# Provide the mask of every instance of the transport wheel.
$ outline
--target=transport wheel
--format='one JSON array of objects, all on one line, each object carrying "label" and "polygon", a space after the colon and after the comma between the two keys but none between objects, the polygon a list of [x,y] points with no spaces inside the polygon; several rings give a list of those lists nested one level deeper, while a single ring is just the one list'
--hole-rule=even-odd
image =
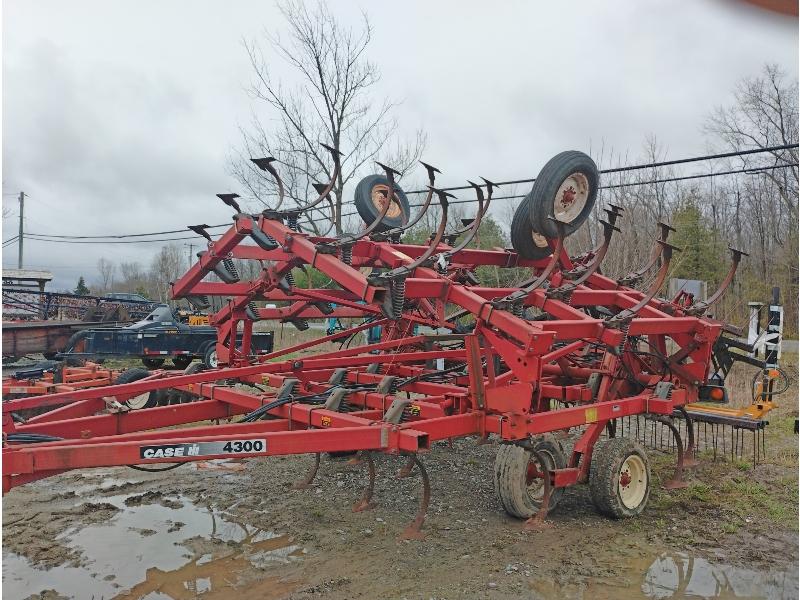
[{"label": "transport wheel", "polygon": [[141,359],[144,366],[150,369],[157,369],[161,367],[165,363],[165,359],[159,358],[148,358],[146,357]]},{"label": "transport wheel", "polygon": [[616,519],[632,517],[640,514],[646,506],[650,493],[650,466],[645,450],[641,445],[627,438],[613,438],[596,445],[592,455],[589,482],[590,494],[593,502],[600,513]]},{"label": "transport wheel", "polygon": [[[134,410],[153,407],[157,405],[159,399],[158,390],[144,392],[123,402],[130,408]],[[114,382],[114,384],[122,384],[134,382],[149,376],[150,372],[148,370],[140,368],[133,368],[123,371]]]},{"label": "transport wheel", "polygon": [[193,357],[189,355],[176,355],[178,356],[173,356],[171,360],[174,366],[182,370],[186,369],[192,362]]},{"label": "transport wheel", "polygon": [[[545,466],[540,464],[536,454],[520,445],[514,444],[502,444],[498,450],[495,461],[494,476],[495,491],[505,511],[512,516],[527,519],[536,514],[541,506],[544,490],[544,483],[541,477],[543,471],[566,467],[566,461],[559,444],[548,435],[532,444],[532,449],[539,451],[547,458]],[[551,494],[549,509],[553,509],[563,495],[563,489],[554,488]]]},{"label": "transport wheel", "polygon": [[530,193],[529,218],[534,230],[554,239],[558,234],[557,227],[546,217],[551,217],[564,223],[566,235],[572,234],[588,219],[595,203],[599,182],[599,175],[596,163],[587,155],[578,151],[566,151],[555,156],[543,167],[536,179]]},{"label": "transport wheel", "polygon": [[207,368],[216,369],[218,366],[218,359],[216,347],[216,343],[211,343],[213,344],[209,344],[204,354],[203,362]]},{"label": "transport wheel", "polygon": [[511,230],[511,240],[512,246],[517,253],[524,258],[533,260],[545,258],[551,255],[552,251],[546,238],[533,229],[530,218],[530,193],[523,201],[516,210],[512,219]]},{"label": "transport wheel", "polygon": [[[354,200],[358,213],[368,226],[372,224],[381,213],[389,194],[389,181],[385,176],[377,175],[371,175],[362,179],[358,184],[355,191]],[[409,222],[410,214],[410,207],[409,202],[403,190],[395,182],[393,197],[387,213],[374,231],[378,232],[402,226]]]}]

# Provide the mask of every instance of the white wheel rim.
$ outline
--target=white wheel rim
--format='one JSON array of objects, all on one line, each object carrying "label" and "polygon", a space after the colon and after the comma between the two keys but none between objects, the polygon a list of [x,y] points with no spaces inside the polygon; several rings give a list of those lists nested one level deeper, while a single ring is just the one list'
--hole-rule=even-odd
[{"label": "white wheel rim", "polygon": [[639,455],[633,454],[628,456],[621,466],[618,481],[618,492],[621,500],[624,506],[629,509],[636,509],[643,501],[647,491],[648,481],[647,469],[643,459]]},{"label": "white wheel rim", "polygon": [[[371,191],[371,195],[372,203],[379,212],[382,211],[387,201],[389,194],[389,186],[384,184],[376,184]],[[402,208],[397,195],[395,191],[393,195],[390,205],[385,216],[387,218],[395,219],[401,216],[402,212]]]},{"label": "white wheel rim", "polygon": [[139,409],[144,408],[149,399],[150,393],[149,391],[133,397],[126,401],[126,405],[130,408],[135,410]]},{"label": "white wheel rim", "polygon": [[217,368],[218,364],[217,352],[215,351],[214,351],[210,354],[209,359],[209,366],[213,368]]},{"label": "white wheel rim", "polygon": [[554,218],[559,221],[566,223],[570,223],[578,217],[586,205],[589,195],[590,188],[588,179],[583,173],[575,172],[567,177],[562,183],[555,196],[554,203]]}]

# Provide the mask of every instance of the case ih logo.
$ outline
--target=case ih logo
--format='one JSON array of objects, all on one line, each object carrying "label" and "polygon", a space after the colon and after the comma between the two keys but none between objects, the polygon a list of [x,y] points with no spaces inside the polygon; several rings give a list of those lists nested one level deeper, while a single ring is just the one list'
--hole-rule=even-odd
[{"label": "case ih logo", "polygon": [[265,439],[257,439],[253,440],[234,440],[215,442],[204,442],[160,445],[140,446],[140,458],[147,460],[154,460],[168,458],[175,458],[232,454],[250,454],[263,453],[267,448]]},{"label": "case ih logo", "polygon": [[200,445],[196,444],[180,444],[172,445],[144,446],[140,448],[140,457],[144,459],[154,459],[196,456],[200,455]]}]

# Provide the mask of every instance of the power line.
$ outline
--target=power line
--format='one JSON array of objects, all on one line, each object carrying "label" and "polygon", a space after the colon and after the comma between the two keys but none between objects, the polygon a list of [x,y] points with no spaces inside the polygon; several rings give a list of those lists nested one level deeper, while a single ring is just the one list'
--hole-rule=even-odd
[{"label": "power line", "polygon": [[[196,239],[196,236],[140,240],[134,241],[113,241],[181,233],[187,232],[186,228],[146,233],[101,235],[95,236],[85,236],[50,234],[25,234],[24,238],[38,241],[67,243],[76,240],[72,243],[151,243],[190,240]],[[787,144],[763,148],[704,155],[679,159],[604,169],[599,172],[605,174],[653,168],[740,156],[758,154],[798,148],[798,144]],[[725,175],[792,167],[796,167],[799,163],[787,163],[787,164],[758,167],[752,167],[735,170],[645,181],[603,186],[600,189],[608,189],[720,176]],[[497,182],[497,185],[510,185],[535,182],[535,177]],[[470,185],[441,188],[446,191],[455,191],[472,189]],[[493,200],[522,199],[524,195],[494,197]],[[449,204],[472,203],[475,199],[460,200],[452,199]],[[230,223],[210,225],[207,229],[215,229],[229,227]],[[407,191],[406,195],[427,193],[428,189]],[[357,212],[342,214],[342,217],[356,216]],[[413,208],[422,204],[411,204]]]},{"label": "power line", "polygon": [[87,240],[65,239],[51,239],[35,234],[26,233],[23,238],[36,241],[57,243],[80,244],[139,244],[165,242],[185,240],[196,240],[198,236],[191,236],[171,238],[148,239],[140,240],[121,240],[117,239],[107,240]]},{"label": "power line", "polygon": [[[35,234],[52,238],[69,239],[120,239],[146,237],[160,235],[165,235],[188,232],[186,227],[181,229],[147,233],[125,234],[86,236],[47,234]],[[225,227],[229,226],[228,222],[223,224],[214,225],[207,227],[210,229]],[[190,238],[180,238],[183,239],[194,239],[194,237]]]},{"label": "power line", "polygon": [[[698,156],[680,159],[604,169],[598,172],[604,174],[661,167],[696,162],[756,154],[765,153],[798,148],[798,144],[787,144],[783,145],[763,148]],[[523,183],[534,183],[535,178],[530,178],[496,182],[492,182],[498,185],[511,185]],[[443,188],[439,188],[445,191],[455,191],[473,189],[470,185]],[[407,191],[405,195],[428,193],[428,188],[420,190]],[[756,167],[750,167],[749,171]]]},{"label": "power line", "polygon": [[[741,169],[676,177],[657,179],[645,181],[599,186],[599,189],[613,189],[679,181],[695,179],[709,178],[726,175],[747,173],[752,174],[769,170],[784,168],[796,167],[800,164],[798,162],[754,168],[752,167]],[[492,201],[499,200],[519,199],[523,198],[528,194],[519,194],[521,195],[498,196],[492,198]],[[462,200],[454,199],[449,200],[448,204],[464,204],[477,202],[476,198]],[[357,215],[357,211],[342,214],[342,218]],[[421,202],[416,204],[409,204],[410,207],[418,207],[423,205]]]},{"label": "power line", "polygon": [[[765,167],[748,168],[676,177],[665,178],[600,186],[600,189],[614,189],[697,179],[709,178],[727,175],[747,173],[751,174],[783,168],[797,167],[799,163],[788,163],[786,164],[765,166]],[[190,240],[194,240],[197,236],[139,240],[121,240],[117,238],[109,240],[83,239],[48,239],[52,238],[62,238],[66,236],[54,236],[26,233],[23,238],[39,241],[58,243],[97,244],[138,244]],[[498,196],[492,198],[493,201],[502,200],[520,199],[524,198],[525,194],[518,195]],[[477,202],[473,199],[451,199],[448,204],[465,204]],[[356,211],[342,214],[342,218],[358,215]],[[409,207],[420,207],[423,203],[411,203]],[[212,227],[228,227],[230,224],[219,224]],[[176,230],[181,233],[186,230]]]}]

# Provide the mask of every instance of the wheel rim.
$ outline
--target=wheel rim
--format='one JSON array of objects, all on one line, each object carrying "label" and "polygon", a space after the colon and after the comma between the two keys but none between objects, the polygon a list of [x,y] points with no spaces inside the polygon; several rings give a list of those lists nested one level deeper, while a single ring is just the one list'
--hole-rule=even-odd
[{"label": "wheel rim", "polygon": [[126,401],[126,405],[130,408],[134,410],[140,409],[144,408],[149,400],[150,392],[148,391],[136,396],[131,398]]},{"label": "wheel rim", "polygon": [[643,459],[635,454],[631,454],[621,465],[618,483],[618,492],[621,500],[624,506],[629,509],[636,509],[643,501],[647,491],[648,481],[647,469]]},{"label": "wheel rim", "polygon": [[[371,194],[371,199],[374,206],[380,213],[383,209],[389,194],[389,185],[377,184],[372,187]],[[399,218],[402,214],[402,207],[400,204],[396,193],[394,193],[391,203],[385,216],[388,218],[394,219]]]},{"label": "wheel rim", "polygon": [[555,196],[554,205],[554,218],[560,222],[569,223],[575,220],[582,212],[588,200],[590,188],[588,179],[583,173],[575,172],[567,177],[562,183]]},{"label": "wheel rim", "polygon": [[214,351],[209,355],[209,366],[213,368],[217,368],[218,364],[218,360],[217,353],[218,352]]},{"label": "wheel rim", "polygon": [[535,454],[531,453],[526,471],[526,490],[528,495],[531,500],[538,504],[542,502],[545,486],[543,477],[545,472]]},{"label": "wheel rim", "polygon": [[540,248],[545,248],[550,246],[546,237],[534,231],[530,234],[535,245]]}]

